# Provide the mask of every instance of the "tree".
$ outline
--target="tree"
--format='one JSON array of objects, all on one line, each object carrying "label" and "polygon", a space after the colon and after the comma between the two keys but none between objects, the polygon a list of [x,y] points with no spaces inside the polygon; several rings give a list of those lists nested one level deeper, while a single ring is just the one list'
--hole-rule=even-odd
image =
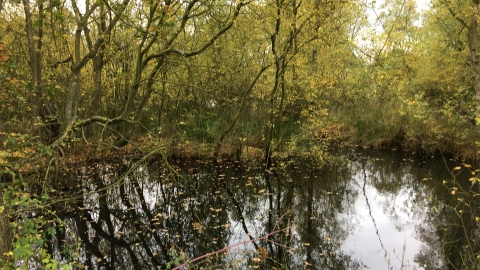
[{"label": "tree", "polygon": [[480,102],[480,61],[478,53],[478,26],[480,1],[476,0],[468,1],[457,1],[453,2],[449,1],[440,0],[433,5],[439,16],[445,16],[441,9],[445,9],[454,19],[458,25],[456,28],[458,30],[453,34],[460,36],[466,28],[466,42],[469,49],[470,59],[470,69],[473,87],[477,101],[477,114],[479,114]]}]

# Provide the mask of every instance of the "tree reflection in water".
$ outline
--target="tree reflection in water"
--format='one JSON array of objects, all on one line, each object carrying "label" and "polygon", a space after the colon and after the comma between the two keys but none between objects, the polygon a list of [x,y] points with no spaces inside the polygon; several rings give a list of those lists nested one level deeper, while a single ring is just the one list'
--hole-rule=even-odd
[{"label": "tree reflection in water", "polygon": [[[304,269],[364,269],[365,265],[372,269],[396,268],[411,269],[422,267],[430,269],[446,268],[449,262],[458,265],[459,252],[467,245],[463,228],[474,236],[476,226],[473,219],[462,219],[445,206],[456,201],[436,179],[445,178],[441,169],[433,169],[438,163],[425,164],[419,159],[409,162],[400,154],[364,152],[361,159],[354,157],[345,157],[345,162],[320,168],[307,162],[279,162],[266,169],[263,164],[241,164],[237,162],[175,162],[169,165],[156,162],[142,165],[133,170],[128,165],[100,165],[79,176],[84,193],[62,213],[65,220],[65,230],[57,230],[57,235],[52,244],[55,256],[60,260],[64,249],[75,249],[80,240],[80,263],[91,269],[112,269],[116,268],[141,269],[165,268],[174,262],[183,263],[206,254],[218,251],[238,243],[242,244],[198,261],[190,262],[189,267],[228,268],[242,269],[249,267],[267,269],[275,268]],[[470,243],[469,249],[478,249],[476,243]],[[368,243],[362,242],[362,235],[369,237]],[[450,226],[463,222],[464,227]],[[431,180],[421,181],[428,175]]]}]

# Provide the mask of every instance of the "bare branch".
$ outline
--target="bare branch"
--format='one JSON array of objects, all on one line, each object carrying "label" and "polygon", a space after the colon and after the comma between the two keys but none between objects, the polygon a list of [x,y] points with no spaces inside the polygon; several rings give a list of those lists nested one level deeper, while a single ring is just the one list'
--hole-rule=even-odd
[{"label": "bare branch", "polygon": [[71,54],[70,56],[69,56],[65,59],[55,62],[54,64],[49,67],[53,69],[54,69],[58,67],[59,64],[67,63],[71,61],[72,61],[73,57]]},{"label": "bare branch", "polygon": [[164,50],[158,53],[147,56],[143,62],[144,66],[148,63],[151,59],[160,57],[169,54],[174,53],[172,54],[177,54],[184,57],[189,57],[197,55],[203,52],[215,42],[218,38],[232,27],[235,21],[239,14],[242,7],[246,5],[246,3],[242,1],[241,3],[236,6],[235,11],[231,19],[216,33],[211,37],[208,41],[198,48],[191,51],[184,51],[177,48],[171,47]]},{"label": "bare branch", "polygon": [[83,68],[88,61],[94,57],[97,53],[100,47],[104,42],[104,38],[103,37],[99,37],[94,45],[94,48],[86,55],[82,58],[80,62],[79,62],[74,66],[72,68],[73,71],[78,71]]},{"label": "bare branch", "polygon": [[133,121],[122,117],[110,118],[99,116],[93,116],[93,117],[80,121],[70,123],[65,130],[61,136],[50,145],[51,147],[55,148],[60,146],[70,135],[72,133],[79,129],[94,123],[100,123],[106,125],[111,125],[118,124],[122,122],[126,122],[131,124],[140,125],[143,129],[147,130],[141,123],[137,121]]}]

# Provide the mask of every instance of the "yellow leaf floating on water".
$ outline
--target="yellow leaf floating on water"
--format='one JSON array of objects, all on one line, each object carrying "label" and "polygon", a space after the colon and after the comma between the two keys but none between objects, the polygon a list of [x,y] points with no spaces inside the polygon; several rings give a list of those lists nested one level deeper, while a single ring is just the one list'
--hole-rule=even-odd
[{"label": "yellow leaf floating on water", "polygon": [[195,228],[194,229],[198,230],[199,233],[203,233],[202,232],[205,228],[201,223],[195,222],[191,225]]},{"label": "yellow leaf floating on water", "polygon": [[469,164],[464,164],[464,167],[466,168],[470,168],[473,167]]},{"label": "yellow leaf floating on water", "polygon": [[263,247],[259,247],[258,251],[257,249],[258,256],[259,254],[262,259],[266,259],[268,257],[268,253],[267,249]]},{"label": "yellow leaf floating on water", "polygon": [[453,169],[454,170],[460,170],[461,168],[462,167],[458,166]]},{"label": "yellow leaf floating on water", "polygon": [[455,195],[456,191],[457,190],[452,190],[451,194],[454,195]]}]

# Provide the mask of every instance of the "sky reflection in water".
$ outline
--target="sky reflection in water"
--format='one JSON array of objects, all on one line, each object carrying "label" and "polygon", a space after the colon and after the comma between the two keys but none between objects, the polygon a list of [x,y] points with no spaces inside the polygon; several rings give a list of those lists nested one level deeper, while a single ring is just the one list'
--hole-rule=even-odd
[{"label": "sky reflection in water", "polygon": [[[175,173],[159,163],[141,167],[122,181],[117,181],[122,169],[113,174],[92,174],[85,178],[85,197],[77,206],[87,218],[70,218],[71,230],[82,236],[81,231],[88,227],[88,235],[83,235],[83,265],[111,268],[118,266],[142,269],[164,267],[173,260],[171,248],[181,251],[190,259],[245,241],[247,242],[212,260],[197,262],[202,266],[216,266],[244,268],[248,266],[270,269],[272,265],[276,267],[324,269],[419,269],[427,265],[445,269],[441,240],[453,239],[436,225],[451,222],[449,214],[440,207],[440,203],[448,203],[452,195],[441,184],[441,179],[449,179],[447,167],[440,159],[424,160],[417,156],[391,152],[350,150],[344,157],[345,163],[319,168],[306,162],[278,164],[268,171],[260,164],[182,162],[174,162]],[[276,230],[283,230],[266,239],[252,241]],[[101,188],[113,183],[118,183],[101,192],[91,191],[94,187]],[[92,248],[101,244],[101,250]],[[98,261],[100,254],[107,254]],[[467,173],[458,178],[469,177]]]}]

